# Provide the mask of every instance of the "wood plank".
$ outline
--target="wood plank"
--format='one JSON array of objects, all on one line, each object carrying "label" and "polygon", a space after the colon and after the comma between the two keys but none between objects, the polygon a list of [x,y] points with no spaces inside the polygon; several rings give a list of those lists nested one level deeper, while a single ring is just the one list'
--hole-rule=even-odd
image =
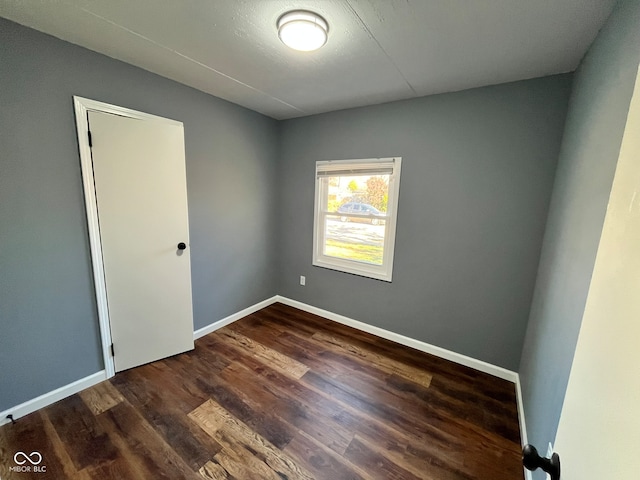
[{"label": "wood plank", "polygon": [[291,459],[267,440],[254,432],[243,423],[233,416],[216,402],[209,400],[188,415],[210,435],[225,448],[232,451],[240,446],[253,453],[255,457],[260,459],[282,478],[310,479],[314,478],[306,470]]},{"label": "wood plank", "polygon": [[209,461],[204,465],[200,468],[199,472],[202,477],[206,479],[213,480],[230,480],[234,478],[227,470],[218,463],[213,461]]},{"label": "wood plank", "polygon": [[391,450],[401,452],[406,455],[405,462],[412,461],[411,456],[418,456],[420,461],[425,460],[430,462],[436,458],[454,468],[463,468],[465,464],[468,445],[463,441],[452,434],[434,429],[425,432],[420,437],[410,432],[398,430],[383,422],[367,420],[357,413],[344,410],[337,419],[346,427],[351,428],[361,441],[367,444],[384,445]]},{"label": "wood plank", "polygon": [[368,473],[357,466],[352,464],[341,455],[339,455],[304,432],[300,431],[284,451],[300,463],[308,466],[310,472],[316,480],[369,480],[372,478]]},{"label": "wood plank", "polygon": [[[18,450],[42,452],[48,473],[37,478],[92,480],[119,478],[223,479],[227,480],[262,479],[415,479],[460,480],[479,479],[506,480],[523,479],[515,389],[509,382],[281,304],[274,304],[196,341],[195,350],[124,372],[109,380],[0,429],[0,458],[10,458]],[[8,463],[0,461],[1,480],[28,478],[8,470]]]},{"label": "wood plank", "polygon": [[[316,341],[312,337],[302,338],[289,332],[282,332],[278,330],[261,328],[247,334],[250,336],[259,337],[265,345],[286,355],[290,356],[307,365],[315,372],[324,374],[334,378],[347,378],[351,381],[358,381],[374,394],[373,390],[377,389],[380,394],[402,395],[406,399],[410,401],[413,396],[413,390],[404,391],[389,387],[387,381],[393,374],[391,369],[378,367],[377,365],[348,353],[333,345]],[[429,373],[424,384],[427,389],[431,378]],[[418,396],[412,400],[421,402]]]},{"label": "wood plank", "polygon": [[185,379],[171,374],[171,369],[167,366],[160,368],[160,365],[149,365],[118,374],[111,380],[127,401],[136,408],[145,419],[195,472],[211,458],[210,452],[216,452],[222,447],[189,421],[186,415],[190,408],[203,401],[207,398],[198,390],[191,389]]},{"label": "wood plank", "polygon": [[[267,333],[262,325],[247,334],[255,338],[259,336],[265,345],[282,353],[293,356],[302,351],[297,358],[318,373],[322,373],[354,385],[359,383],[358,389],[378,398],[387,397],[386,402],[391,405],[397,404],[398,398],[415,406],[415,411],[419,414],[419,410],[425,403],[423,398],[417,393],[421,387],[428,388],[432,377],[429,373],[420,371],[412,366],[406,366],[407,373],[403,375],[405,379],[415,380],[419,384],[412,384],[415,388],[397,389],[389,382],[405,364],[387,358],[360,348],[349,349],[344,347],[344,343],[331,336],[329,342],[316,341],[314,336],[305,339],[291,333],[269,328]],[[352,351],[358,351],[356,356]]]},{"label": "wood plank", "polygon": [[361,414],[384,422],[396,430],[410,433],[419,437],[424,436],[424,432],[428,430],[428,422],[440,420],[438,412],[423,410],[419,415],[413,415],[413,409],[411,415],[407,415],[396,405],[390,405],[377,397],[367,396],[366,392],[361,393],[348,384],[339,382],[332,378],[323,376],[310,371],[301,379],[301,383],[323,393],[327,396]]},{"label": "wood plank", "polygon": [[493,386],[500,385],[507,387],[513,384],[506,381],[418,350],[400,345],[389,340],[361,331],[295,308],[276,303],[268,308],[255,313],[262,318],[267,315],[280,325],[288,327],[284,331],[299,333],[300,325],[304,325],[307,330],[312,332],[323,331],[346,340],[356,346],[372,350],[403,363],[424,369],[430,373],[453,378],[465,384],[480,379],[485,382],[488,378]]},{"label": "wood plank", "polygon": [[63,402],[59,402],[47,407],[46,412],[49,418],[62,442],[66,445],[66,449],[76,469],[81,470],[89,466],[98,466],[105,464],[117,463],[120,454],[111,441],[107,434],[99,424],[93,414],[77,394],[68,398]]},{"label": "wood plank", "polygon": [[242,394],[237,394],[231,386],[220,381],[214,386],[205,383],[198,379],[197,381],[203,390],[209,392],[212,399],[214,399],[233,415],[244,423],[250,426],[254,432],[264,437],[278,448],[284,448],[292,438],[294,431],[291,426],[273,414],[271,409],[262,408],[255,404]]},{"label": "wood plank", "polygon": [[[300,317],[299,314],[306,313],[301,310],[286,306],[280,303],[276,303],[268,307],[256,312],[250,317],[250,321],[254,319],[272,327],[281,329],[281,331],[294,331],[299,335],[303,337],[310,337],[318,331],[318,324],[313,322],[306,321],[306,318]],[[321,321],[325,319],[313,316]]]},{"label": "wood plank", "polygon": [[116,479],[125,478],[136,478],[136,473],[132,470],[130,466],[123,457],[117,457],[108,461],[86,467],[85,472],[92,478]]},{"label": "wood plank", "polygon": [[207,398],[212,398],[255,431],[267,439],[279,448],[283,448],[291,439],[295,430],[284,421],[272,412],[272,405],[265,404],[266,397],[253,396],[244,388],[237,388],[233,385],[238,384],[238,379],[224,373],[228,368],[224,370],[214,377],[207,378],[203,375],[199,375],[199,370],[195,366],[196,370],[192,372],[195,376],[193,380],[188,380],[183,378],[183,382],[188,382],[191,388],[196,388]]},{"label": "wood plank", "polygon": [[79,393],[84,402],[95,415],[98,415],[118,404],[123,401],[122,395],[113,386],[110,381],[104,381]]},{"label": "wood plank", "polygon": [[[376,418],[352,406],[350,402],[336,401],[336,397],[326,393],[321,389],[316,389],[311,385],[303,385],[281,375],[277,372],[268,370],[248,357],[237,361],[250,366],[257,373],[265,377],[269,382],[260,381],[259,384],[279,388],[286,396],[298,398],[301,403],[305,402],[310,406],[308,411],[313,414],[314,418],[320,418],[325,415],[330,419],[326,426],[332,430],[337,423],[344,432],[359,432],[376,442],[383,443],[390,440],[407,445],[424,442],[425,438],[429,440],[427,444],[436,447],[434,451],[442,456],[449,457],[447,461],[453,461],[449,450],[455,443],[455,437],[429,425],[428,430],[424,432],[427,436],[417,436],[403,429],[393,429],[388,421],[381,422]],[[455,459],[454,464],[458,466],[464,465],[462,458],[459,454]],[[220,344],[212,344],[218,351],[223,350],[224,346]],[[443,452],[438,452],[437,448],[443,448]],[[442,423],[446,423],[446,419],[442,419]]]},{"label": "wood plank", "polygon": [[[8,424],[0,427],[0,478],[4,480],[17,480],[36,476],[46,479],[53,479],[64,478],[68,474],[70,478],[81,478],[71,460],[66,456],[64,451],[58,452],[55,439],[51,438],[43,422],[42,411],[33,413],[22,418],[15,424]],[[30,472],[21,472],[10,469],[22,467],[14,461],[14,457],[19,451],[37,461],[37,455],[33,455],[34,451],[42,457],[39,467],[46,467],[46,473],[34,473],[32,465],[28,461],[22,466],[29,468]],[[18,462],[25,462],[24,455],[18,456]]]},{"label": "wood plank", "polygon": [[[346,424],[355,431],[360,431],[365,426],[364,434],[371,438],[370,443],[376,442],[382,444],[391,440],[404,445],[402,448],[403,456],[397,455],[394,457],[405,462],[412,461],[422,467],[425,463],[418,458],[410,459],[411,452],[420,457],[429,459],[431,463],[425,464],[430,467],[432,471],[437,469],[432,464],[436,454],[447,457],[447,462],[451,463],[444,472],[445,474],[452,469],[455,471],[460,469],[464,464],[463,458],[459,454],[452,462],[451,455],[444,455],[436,449],[431,450],[431,455],[425,455],[430,452],[417,449],[410,449],[410,445],[414,444],[421,439],[414,439],[411,441],[406,440],[405,435],[400,435],[395,431],[386,428],[382,431],[370,428],[371,418],[364,416],[355,417],[351,416],[349,422],[344,422],[345,415],[344,411],[340,416],[342,423],[336,422],[335,418],[330,419],[331,424],[331,429],[335,428],[334,425],[340,425],[340,429],[348,432],[349,430],[344,428]],[[296,387],[291,384],[283,385],[282,391],[286,391],[289,396],[293,395]],[[340,411],[339,405],[332,403],[327,408],[335,413]],[[445,439],[440,445],[450,447],[451,443],[451,437]],[[316,405],[321,404],[323,400],[316,397],[309,403]],[[444,433],[440,432],[435,438],[444,438]],[[273,385],[270,383],[260,382],[260,385]],[[238,375],[238,370],[234,368],[234,375]],[[306,392],[301,396],[308,396],[310,392]],[[433,434],[429,438],[433,440]],[[354,435],[350,434],[350,438]],[[360,413],[357,409],[356,412]]]},{"label": "wood plank", "polygon": [[[503,437],[510,442],[520,442],[518,425],[514,425],[513,418],[517,416],[517,411],[513,411],[509,408],[499,408],[503,403],[479,394],[470,392],[466,390],[452,389],[442,385],[437,377],[428,391],[418,388],[416,385],[397,377],[389,377],[388,382],[391,389],[401,395],[410,395],[419,399],[428,404],[433,408],[440,411],[447,412],[458,420],[473,424],[482,429],[488,430]],[[515,397],[512,402],[515,404]]]},{"label": "wood plank", "polygon": [[[46,436],[51,442],[56,455],[60,461],[64,474],[62,478],[66,478],[76,480],[92,480],[86,470],[77,471],[73,465],[73,463],[63,443],[60,439],[46,412],[46,408],[39,412],[41,416],[42,424],[46,434]],[[53,470],[51,473],[56,474]]]},{"label": "wood plank", "polygon": [[286,375],[290,376],[297,379],[306,373],[310,368],[297,361],[261,344],[249,338],[234,331],[231,327],[218,331],[219,335],[224,336],[226,341],[232,344],[240,347],[250,352],[256,358],[266,365],[279,370]]},{"label": "wood plank", "polygon": [[417,480],[421,478],[432,480],[427,477],[418,477],[411,473],[401,466],[389,460],[375,451],[369,448],[361,442],[356,437],[351,443],[344,456],[348,460],[366,470],[372,478],[383,480]]},{"label": "wood plank", "polygon": [[271,390],[274,396],[286,398],[300,403],[310,417],[317,418],[322,422],[338,414],[341,410],[339,405],[329,400],[324,396],[277,370],[271,369],[251,356],[241,354],[242,350],[225,343],[223,337],[218,337],[218,341],[211,337],[211,348],[236,363],[253,372],[253,382]]},{"label": "wood plank", "polygon": [[[433,449],[427,445],[416,443],[402,443],[391,441],[384,443],[374,442],[364,436],[356,435],[353,441],[359,444],[357,448],[366,447],[370,453],[374,454],[396,465],[400,465],[411,474],[420,478],[438,480],[472,480],[476,478],[470,474],[463,460]],[[354,442],[349,447],[353,448]],[[350,456],[346,452],[344,456]]]},{"label": "wood plank", "polygon": [[231,448],[223,448],[215,457],[215,461],[230,474],[238,478],[250,480],[281,480],[282,477],[268,465],[254,454],[247,446],[240,443],[233,437],[228,435],[228,433],[224,428],[216,432],[216,438],[220,439],[221,443],[234,446]]},{"label": "wood plank", "polygon": [[332,418],[337,411],[335,405],[329,410],[316,409],[313,401],[304,401],[293,396],[290,391],[280,388],[268,381],[256,382],[254,372],[239,362],[233,362],[220,376],[230,382],[235,381],[241,383],[246,394],[251,398],[258,398],[262,400],[262,405],[286,422],[314,438],[320,443],[342,454],[353,437],[353,433],[346,429]]},{"label": "wood plank", "polygon": [[[98,421],[109,435],[112,441],[118,448],[135,478],[174,479],[198,479],[199,477],[194,469],[183,460],[177,453],[141,415],[136,409],[127,402],[122,402],[100,415]],[[206,453],[210,456],[214,455],[219,448]]]},{"label": "wood plank", "polygon": [[[331,398],[361,415],[365,414],[379,422],[383,423],[391,428],[396,434],[400,433],[405,437],[424,441],[425,439],[442,437],[447,434],[458,439],[458,445],[466,445],[468,455],[473,455],[478,446],[482,449],[491,444],[495,450],[500,451],[514,450],[519,450],[519,445],[505,439],[495,432],[477,426],[458,417],[454,414],[438,408],[422,409],[419,413],[410,408],[404,409],[379,401],[379,397],[371,397],[363,394],[349,384],[339,382],[334,379],[316,374],[310,371],[301,379],[302,383],[323,393]],[[476,442],[467,442],[467,437],[475,436]]]},{"label": "wood plank", "polygon": [[416,368],[380,354],[353,344],[337,337],[323,332],[317,332],[310,338],[325,343],[339,350],[354,356],[357,358],[374,365],[378,368],[391,374],[397,375],[425,387],[429,387],[432,379],[432,375],[422,369]]}]

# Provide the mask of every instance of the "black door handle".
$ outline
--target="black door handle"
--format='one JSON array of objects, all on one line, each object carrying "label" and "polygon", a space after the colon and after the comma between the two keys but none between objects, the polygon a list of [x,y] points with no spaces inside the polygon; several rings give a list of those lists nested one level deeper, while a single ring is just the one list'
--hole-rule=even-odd
[{"label": "black door handle", "polygon": [[177,246],[178,250],[185,250],[186,248],[186,244],[183,242],[179,242]]},{"label": "black door handle", "polygon": [[551,459],[540,456],[537,450],[534,446],[527,444],[523,449],[522,460],[524,467],[531,471],[541,468],[544,471],[550,475],[551,480],[560,480],[560,459],[558,453],[553,453]]}]

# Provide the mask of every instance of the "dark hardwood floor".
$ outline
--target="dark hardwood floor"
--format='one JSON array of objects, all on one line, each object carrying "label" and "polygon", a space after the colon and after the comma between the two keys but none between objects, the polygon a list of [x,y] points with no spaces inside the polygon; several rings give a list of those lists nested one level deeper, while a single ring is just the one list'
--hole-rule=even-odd
[{"label": "dark hardwood floor", "polygon": [[[523,478],[514,384],[277,303],[196,341],[193,351],[117,374],[114,378],[0,428],[0,479],[268,479],[361,479],[514,480]],[[46,472],[10,472],[17,451],[40,453]]]}]

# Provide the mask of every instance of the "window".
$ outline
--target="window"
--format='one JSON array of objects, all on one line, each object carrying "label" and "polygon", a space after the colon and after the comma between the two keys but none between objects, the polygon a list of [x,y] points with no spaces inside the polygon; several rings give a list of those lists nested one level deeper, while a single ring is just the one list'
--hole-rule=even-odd
[{"label": "window", "polygon": [[401,162],[401,158],[380,158],[382,159],[320,161],[316,165],[313,265],[387,281],[392,281],[392,272]]}]

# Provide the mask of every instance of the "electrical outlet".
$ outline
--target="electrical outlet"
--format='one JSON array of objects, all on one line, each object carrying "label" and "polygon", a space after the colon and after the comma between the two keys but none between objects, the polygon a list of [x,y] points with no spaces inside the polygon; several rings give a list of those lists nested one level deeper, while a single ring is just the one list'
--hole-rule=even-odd
[{"label": "electrical outlet", "polygon": [[305,286],[306,282],[306,277],[304,276],[300,276],[300,284],[301,286]]}]

